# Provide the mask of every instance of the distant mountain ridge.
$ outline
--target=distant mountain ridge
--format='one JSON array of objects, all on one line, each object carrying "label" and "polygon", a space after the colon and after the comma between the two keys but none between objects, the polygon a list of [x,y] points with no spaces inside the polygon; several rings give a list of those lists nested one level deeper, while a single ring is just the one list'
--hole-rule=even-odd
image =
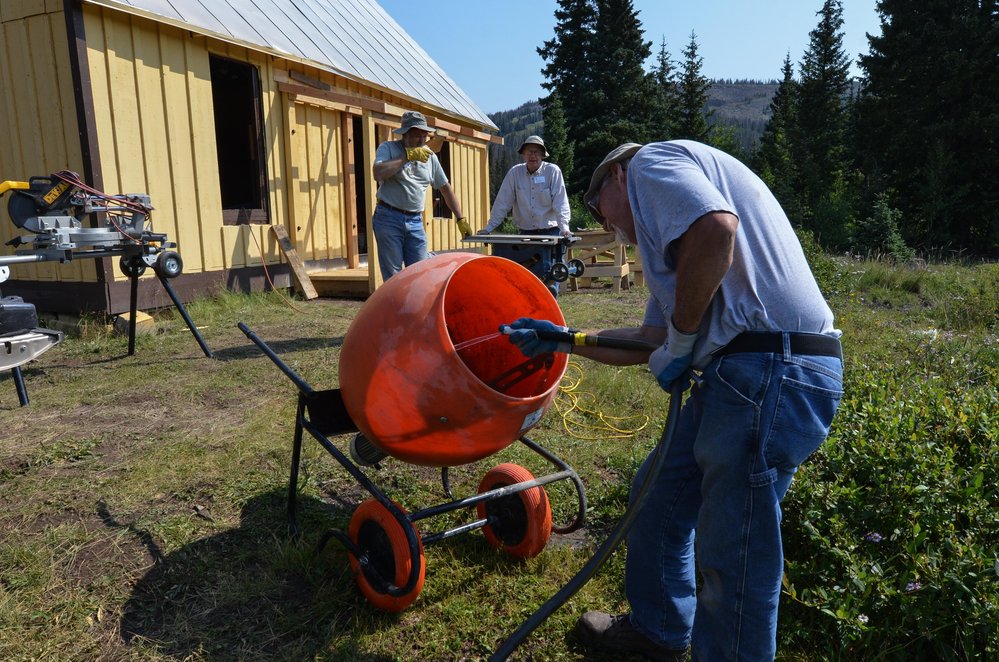
[{"label": "distant mountain ridge", "polygon": [[[713,80],[709,90],[705,111],[711,113],[709,122],[733,126],[738,144],[747,152],[753,151],[771,115],[769,105],[778,86],[776,82]],[[496,165],[496,172],[500,173],[500,181],[508,168],[519,161],[516,150],[526,137],[533,134],[543,135],[544,127],[540,103],[536,101],[529,101],[514,109],[489,114],[489,118],[495,123],[504,139],[504,146],[491,146],[491,163]]]}]

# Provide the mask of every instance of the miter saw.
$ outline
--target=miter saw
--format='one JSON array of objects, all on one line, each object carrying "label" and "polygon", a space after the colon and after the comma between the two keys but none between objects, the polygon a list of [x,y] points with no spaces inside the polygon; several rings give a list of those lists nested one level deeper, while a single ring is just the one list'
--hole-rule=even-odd
[{"label": "miter saw", "polygon": [[[8,212],[14,225],[33,234],[16,237],[6,243],[15,248],[15,256],[0,257],[0,265],[50,261],[67,262],[74,259],[119,256],[121,269],[128,276],[141,274],[147,266],[155,267],[157,272],[168,278],[176,277],[182,271],[182,262],[173,242],[166,242],[166,235],[152,232],[150,218],[153,209],[147,194],[108,195],[92,188],[81,181],[75,172],[61,171],[46,177],[32,177],[28,182],[0,181],[0,195],[11,189],[13,194],[8,204]],[[84,219],[92,213],[104,214],[103,227],[84,227]]]},{"label": "miter saw", "polygon": [[[8,213],[15,226],[31,234],[17,236],[6,243],[16,249],[13,256],[0,256],[0,284],[10,277],[9,265],[37,262],[66,262],[83,258],[119,257],[120,270],[131,279],[129,339],[129,355],[134,354],[138,278],[149,266],[153,269],[206,355],[213,356],[168,281],[181,273],[183,265],[175,243],[167,241],[166,234],[152,232],[150,216],[153,209],[147,194],[109,195],[88,186],[73,171],[59,171],[47,177],[33,177],[28,181],[0,181],[0,196],[11,190]],[[35,307],[18,297],[2,297],[0,301],[0,369],[12,369],[22,405],[28,404],[18,367],[59,343],[63,337],[61,333],[38,328]],[[101,223],[95,227],[84,227],[84,221],[90,214],[97,214]]]}]

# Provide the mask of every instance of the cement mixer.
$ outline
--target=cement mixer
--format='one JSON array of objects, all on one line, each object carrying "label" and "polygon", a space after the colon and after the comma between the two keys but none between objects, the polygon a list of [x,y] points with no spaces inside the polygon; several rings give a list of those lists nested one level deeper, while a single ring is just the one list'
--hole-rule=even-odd
[{"label": "cement mixer", "polygon": [[[561,311],[547,288],[527,269],[507,259],[470,253],[448,253],[422,261],[393,276],[367,300],[342,341],[338,389],[315,391],[243,323],[238,326],[293,382],[300,390],[288,493],[288,523],[292,536],[300,536],[296,515],[298,473],[305,430],[372,496],[357,508],[346,531],[330,530],[320,540],[320,549],[334,537],[346,547],[360,592],[376,607],[389,611],[402,611],[419,596],[425,577],[424,546],[481,528],[489,543],[515,557],[531,558],[543,550],[553,532],[570,533],[585,524],[586,493],[575,469],[525,435],[540,422],[554,399],[568,360],[563,353],[528,359],[499,332],[500,325],[522,316],[565,323]],[[389,457],[412,464],[440,467],[443,491],[449,501],[408,514],[382,492],[364,472]],[[449,468],[474,462],[503,450],[514,442],[522,443],[550,463],[556,471],[538,478],[519,464],[500,463],[484,475],[476,494],[455,499],[449,483]],[[574,519],[564,526],[554,526],[545,484],[568,479],[576,487],[577,507]],[[474,520],[437,533],[418,533],[414,523],[448,512],[475,507]],[[348,435],[344,442],[329,438]]]}]

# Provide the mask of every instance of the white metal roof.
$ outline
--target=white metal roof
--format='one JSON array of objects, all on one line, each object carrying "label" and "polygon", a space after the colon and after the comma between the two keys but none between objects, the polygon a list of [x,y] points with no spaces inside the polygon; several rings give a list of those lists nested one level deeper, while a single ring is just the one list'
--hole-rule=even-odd
[{"label": "white metal roof", "polygon": [[489,118],[375,0],[83,0],[89,3],[143,16],[284,57],[308,62],[315,66],[419,101],[458,117],[475,122],[486,128],[497,129]]}]

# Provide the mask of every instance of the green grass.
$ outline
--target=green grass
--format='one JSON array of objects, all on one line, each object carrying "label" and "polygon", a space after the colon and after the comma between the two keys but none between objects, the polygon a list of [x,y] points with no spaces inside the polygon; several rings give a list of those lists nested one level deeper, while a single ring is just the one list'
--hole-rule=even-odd
[{"label": "green grass", "polygon": [[[426,547],[427,573],[422,594],[408,610],[396,615],[374,611],[358,593],[342,546],[332,541],[317,555],[314,548],[327,528],[345,528],[365,493],[320,446],[306,436],[300,495],[301,543],[287,536],[285,501],[297,392],[292,383],[235,328],[243,320],[316,389],[336,388],[341,339],[363,303],[349,300],[287,301],[276,295],[224,295],[191,303],[189,311],[218,359],[206,359],[182,321],[169,309],[157,314],[162,333],[138,338],[135,356],[125,356],[126,340],[91,319],[80,333],[22,368],[31,404],[20,408],[11,379],[0,375],[0,660],[482,660],[580,568],[624,511],[631,477],[662,431],[667,400],[643,367],[615,368],[574,360],[558,402],[531,436],[575,466],[588,490],[588,525],[581,533],[554,537],[541,556],[519,563],[490,548],[478,531]],[[845,337],[846,393],[829,441],[801,470],[783,506],[788,578],[781,611],[779,660],[985,660],[999,655],[999,354],[996,265],[932,264],[920,271],[809,254]],[[622,550],[518,650],[517,660],[618,660],[588,653],[571,638],[572,623],[585,609],[624,610]],[[565,294],[558,300],[571,324],[585,329],[639,324],[647,291],[619,292],[599,290]],[[439,472],[390,459],[369,475],[394,499],[410,510],[444,502]],[[550,470],[537,456],[517,443],[497,455],[451,472],[455,496],[472,495],[485,472],[498,462],[517,462],[540,474]],[[548,486],[557,523],[572,518],[576,498],[566,483]],[[470,518],[463,511],[418,523],[424,534]]]}]

